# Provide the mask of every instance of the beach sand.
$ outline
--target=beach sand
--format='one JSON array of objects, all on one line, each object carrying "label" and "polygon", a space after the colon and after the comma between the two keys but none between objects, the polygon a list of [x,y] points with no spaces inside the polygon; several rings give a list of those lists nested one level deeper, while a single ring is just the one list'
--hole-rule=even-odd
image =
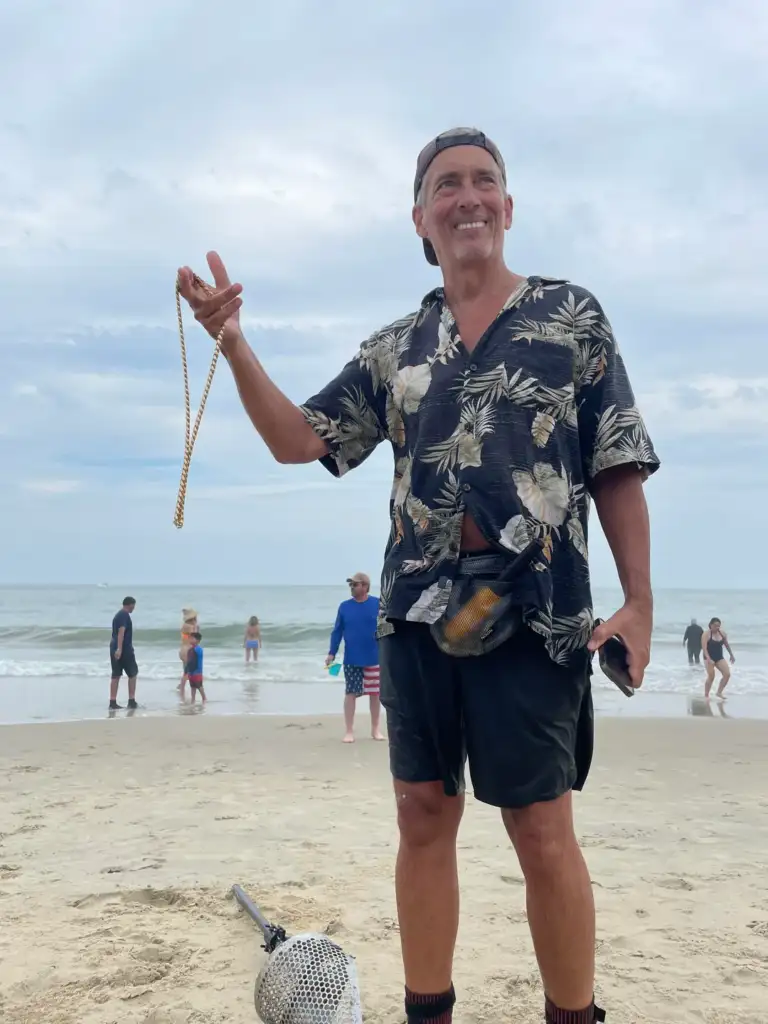
[{"label": "beach sand", "polygon": [[[255,929],[229,895],[236,881],[287,931],[326,930],[357,958],[366,1021],[395,1023],[403,1020],[400,953],[392,881],[397,838],[385,747],[360,736],[355,745],[341,745],[339,719],[189,716],[0,728],[0,1019],[6,1024],[241,1024],[254,1021],[252,986],[263,956]],[[682,720],[599,720],[596,759],[587,789],[576,800],[578,829],[591,868],[598,910],[598,1000],[608,1009],[611,1024],[702,1022],[709,1024],[764,1024],[768,1011],[768,723],[690,717]],[[463,905],[455,969],[457,1024],[499,1021],[541,1024],[542,994],[526,924],[523,879],[495,812],[469,798],[459,842]]]}]

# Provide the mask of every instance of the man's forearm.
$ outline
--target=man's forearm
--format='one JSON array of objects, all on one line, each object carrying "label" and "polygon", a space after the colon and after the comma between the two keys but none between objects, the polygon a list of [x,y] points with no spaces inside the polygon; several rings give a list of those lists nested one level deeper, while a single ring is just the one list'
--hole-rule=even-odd
[{"label": "man's forearm", "polygon": [[593,484],[593,496],[603,530],[613,555],[625,598],[629,602],[647,604],[652,604],[652,594],[650,574],[650,529],[648,511],[643,488],[643,477],[635,467],[627,466],[605,470],[596,477]]},{"label": "man's forearm", "polygon": [[285,396],[269,377],[244,338],[240,336],[235,342],[227,345],[224,354],[232,371],[242,404],[254,426],[277,461],[285,464],[310,463],[328,453],[327,445],[315,433],[306,421],[300,409]]}]

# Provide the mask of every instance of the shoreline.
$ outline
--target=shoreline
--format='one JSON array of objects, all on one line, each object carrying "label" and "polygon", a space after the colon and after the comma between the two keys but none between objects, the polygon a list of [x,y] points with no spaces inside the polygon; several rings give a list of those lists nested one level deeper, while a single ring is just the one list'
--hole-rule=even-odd
[{"label": "shoreline", "polygon": [[[341,715],[343,689],[336,680],[306,683],[260,681],[256,675],[248,683],[226,684],[214,679],[207,686],[209,700],[205,706],[180,703],[173,685],[167,680],[139,679],[137,694],[139,710],[110,712],[107,708],[108,687],[103,682],[75,677],[26,677],[22,680],[0,677],[0,727],[107,720],[129,717],[145,718],[222,717],[274,718],[337,717]],[[700,690],[694,692],[664,691],[642,688],[630,699],[599,678],[592,690],[596,718],[647,719],[681,719],[691,717],[705,717],[762,721],[768,720],[768,695],[734,693],[721,702],[713,698],[705,702]],[[127,685],[124,679],[117,699],[123,703],[127,700]],[[368,701],[361,698],[357,714],[366,713]]]},{"label": "shoreline", "polygon": [[[8,1024],[105,1024],[253,1024],[253,984],[264,957],[254,927],[231,899],[231,885],[240,883],[270,919],[292,932],[325,931],[357,958],[366,1024],[401,1024],[402,973],[393,882],[397,831],[386,745],[364,740],[344,745],[334,716],[238,716],[140,718],[127,726],[102,727],[93,721],[5,727],[0,748],[0,906],[5,926],[0,932],[0,1017]],[[767,722],[597,718],[594,764],[583,793],[574,796],[577,831],[591,872],[598,913],[597,995],[612,1019],[629,1024],[709,1022],[713,1024],[753,1024],[764,1019],[768,975],[768,798],[764,781],[768,767]],[[470,784],[458,844],[463,907],[455,962],[456,1024],[488,1024],[500,1020],[539,1024],[543,995],[526,922],[523,879],[496,810],[474,800]]]}]

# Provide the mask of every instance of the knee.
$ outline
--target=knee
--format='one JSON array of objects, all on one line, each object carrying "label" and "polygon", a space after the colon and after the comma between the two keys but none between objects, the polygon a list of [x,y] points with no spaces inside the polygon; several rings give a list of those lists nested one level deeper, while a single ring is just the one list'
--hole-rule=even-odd
[{"label": "knee", "polygon": [[462,814],[463,804],[463,797],[447,797],[439,784],[420,784],[396,785],[396,791],[398,827],[402,842],[411,847],[424,847],[443,842],[455,842]]},{"label": "knee", "polygon": [[560,871],[564,860],[573,856],[579,856],[579,850],[570,816],[556,812],[551,805],[535,805],[520,811],[503,811],[505,823],[516,850],[522,871],[526,879],[538,876],[551,876]]}]

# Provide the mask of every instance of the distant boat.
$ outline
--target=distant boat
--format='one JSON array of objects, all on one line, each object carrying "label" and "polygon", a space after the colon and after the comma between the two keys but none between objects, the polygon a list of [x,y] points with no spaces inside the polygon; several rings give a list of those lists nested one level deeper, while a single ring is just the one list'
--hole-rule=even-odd
[{"label": "distant boat", "polygon": [[109,584],[105,583],[100,583],[96,585],[99,588],[107,588]]}]

